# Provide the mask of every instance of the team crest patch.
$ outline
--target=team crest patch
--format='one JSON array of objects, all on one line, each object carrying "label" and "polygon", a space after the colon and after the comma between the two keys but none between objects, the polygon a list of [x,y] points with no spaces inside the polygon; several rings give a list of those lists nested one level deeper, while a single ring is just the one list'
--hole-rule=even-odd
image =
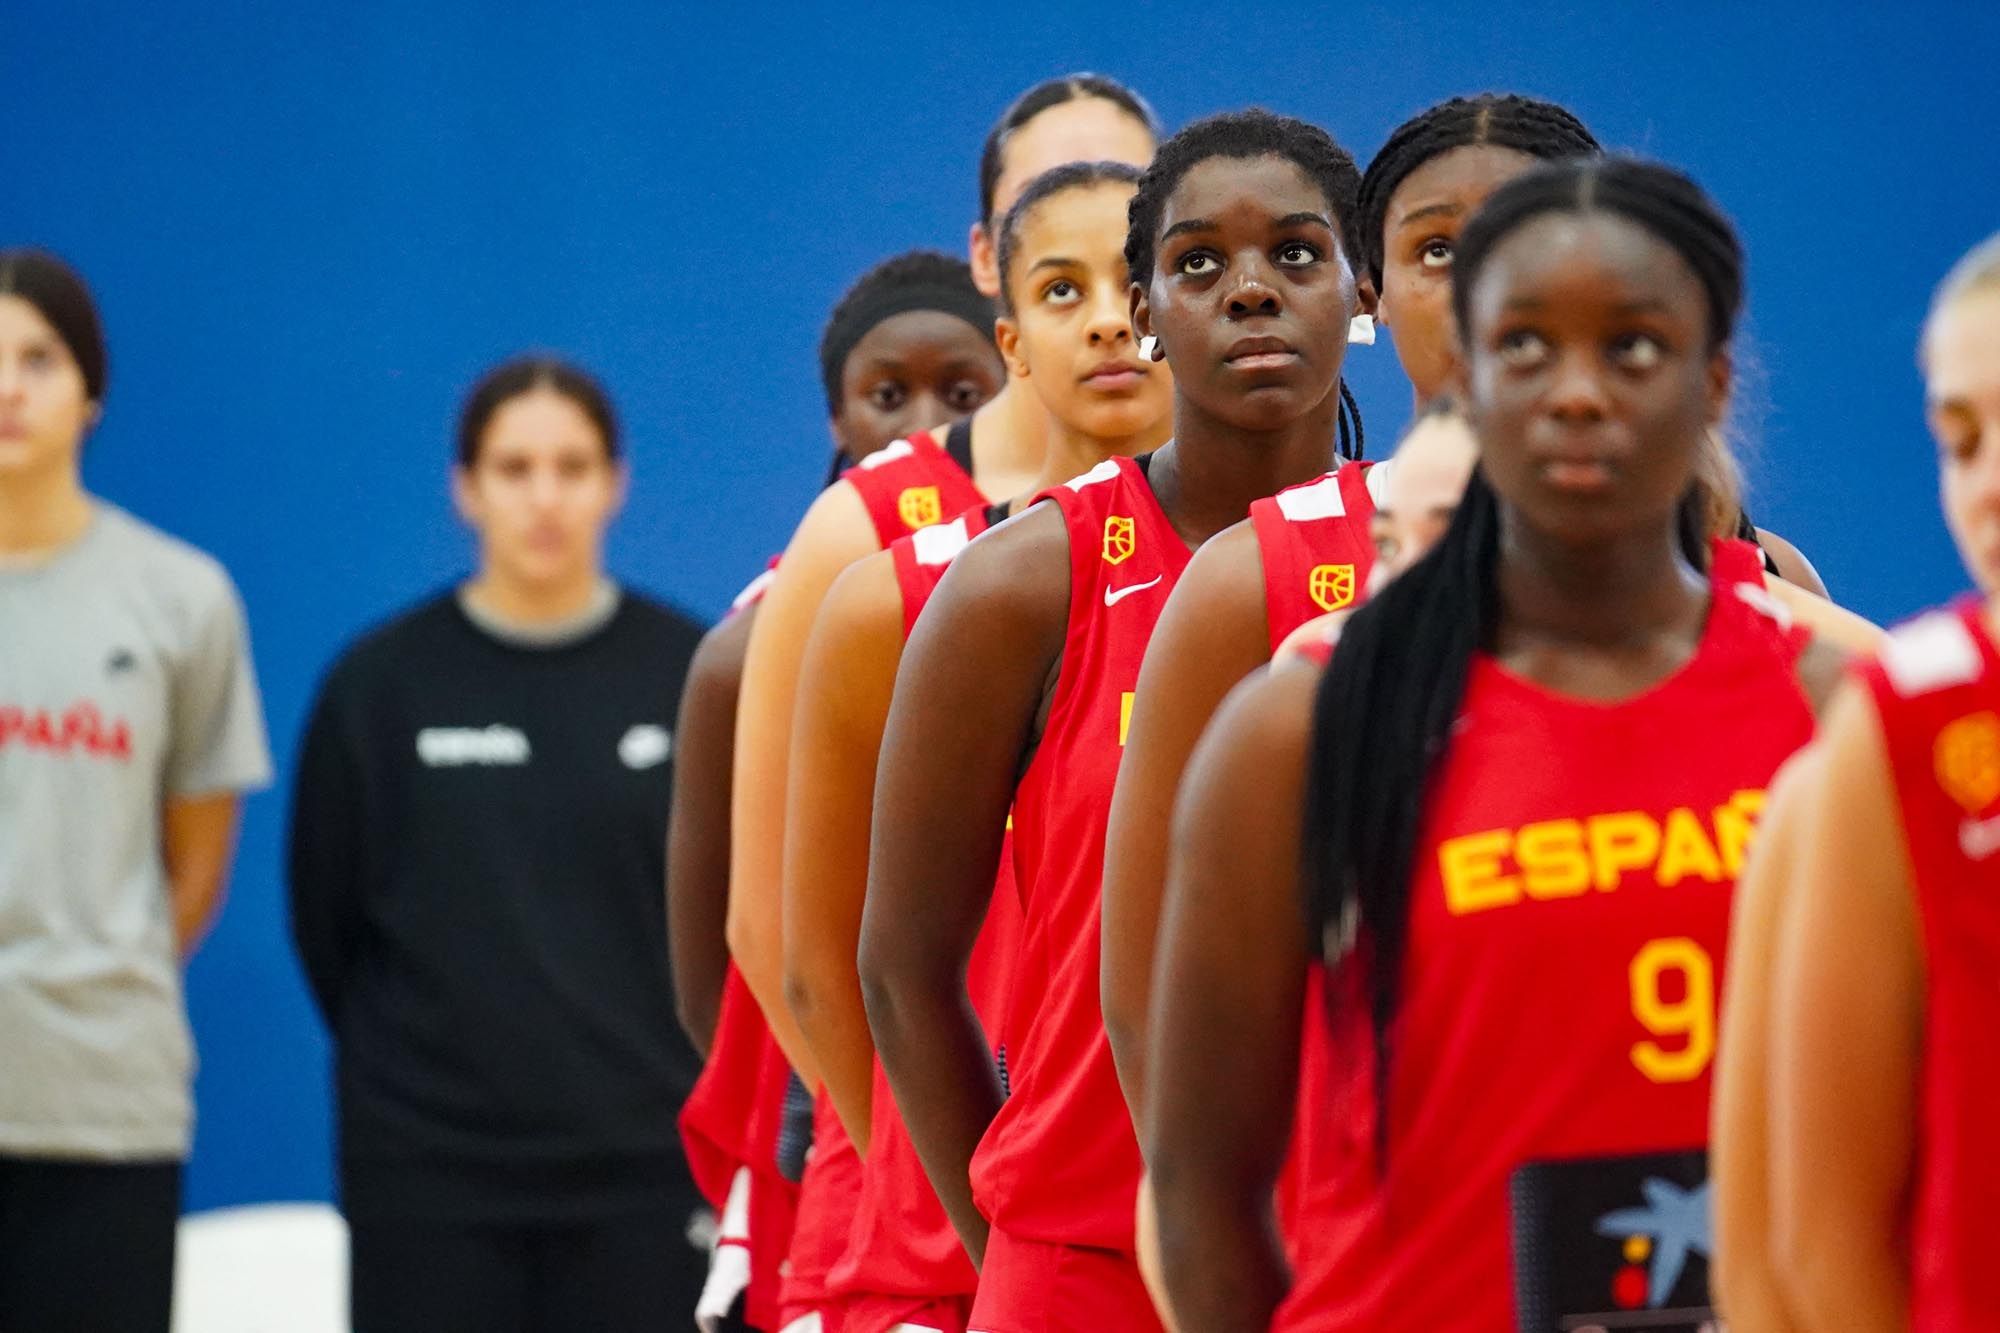
[{"label": "team crest patch", "polygon": [[2000,798],[2000,716],[1990,710],[1960,718],[1941,729],[1934,743],[1934,771],[1943,790],[1969,814],[1980,814]]},{"label": "team crest patch", "polygon": [[1330,563],[1315,566],[1308,575],[1308,592],[1313,602],[1323,611],[1330,612],[1347,607],[1354,601],[1356,593],[1355,566],[1350,563]]},{"label": "team crest patch", "polygon": [[1107,516],[1104,529],[1102,558],[1106,564],[1117,566],[1129,558],[1136,552],[1136,524],[1132,516]]},{"label": "team crest patch", "polygon": [[933,525],[942,521],[942,509],[939,489],[935,486],[907,487],[898,497],[898,515],[908,528],[917,529]]}]

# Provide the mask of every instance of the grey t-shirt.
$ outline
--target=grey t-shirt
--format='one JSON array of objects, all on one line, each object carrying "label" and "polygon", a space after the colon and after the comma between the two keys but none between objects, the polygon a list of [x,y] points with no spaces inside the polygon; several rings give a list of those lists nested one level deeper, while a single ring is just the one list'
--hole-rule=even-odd
[{"label": "grey t-shirt", "polygon": [[270,762],[239,597],[226,572],[212,558],[109,505],[98,504],[84,536],[38,565],[0,565],[0,1154],[119,1160],[181,1158],[190,1138],[192,1054],[162,855],[162,806],[170,798],[246,790],[269,781]]}]

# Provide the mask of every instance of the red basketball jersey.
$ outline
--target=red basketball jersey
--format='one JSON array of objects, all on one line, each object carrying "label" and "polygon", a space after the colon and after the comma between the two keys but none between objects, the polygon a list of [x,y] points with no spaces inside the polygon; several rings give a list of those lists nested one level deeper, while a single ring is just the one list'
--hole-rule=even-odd
[{"label": "red basketball jersey", "polygon": [[1705,1163],[1711,1074],[1731,896],[1772,773],[1811,736],[1814,716],[1794,674],[1806,638],[1767,595],[1755,549],[1734,541],[1716,544],[1711,608],[1697,652],[1677,673],[1638,697],[1612,705],[1561,696],[1475,657],[1451,745],[1432,779],[1414,871],[1398,1013],[1391,1030],[1386,1132],[1377,1155],[1374,1043],[1354,964],[1324,980],[1341,998],[1334,1020],[1302,1045],[1302,1083],[1320,1087],[1329,1133],[1314,1138],[1301,1210],[1325,1241],[1302,1249],[1293,1292],[1274,1327],[1288,1329],[1517,1328],[1588,1325],[1693,1328],[1707,1302],[1708,1194]]},{"label": "red basketball jersey", "polygon": [[881,547],[885,548],[914,531],[943,522],[946,518],[983,506],[987,502],[969,473],[929,431],[917,431],[865,458],[844,474],[844,480],[851,485],[865,506]]},{"label": "red basketball jersey", "polygon": [[1251,503],[1250,512],[1264,573],[1269,638],[1273,652],[1293,630],[1318,616],[1356,605],[1363,599],[1376,554],[1370,525],[1376,506],[1369,486],[1379,471],[1370,463],[1355,461],[1314,480]]},{"label": "red basketball jersey", "polygon": [[1139,1154],[1110,1053],[1099,1000],[1100,896],[1108,813],[1133,691],[1149,636],[1191,553],[1159,506],[1140,466],[1118,457],[1043,495],[1059,504],[1068,530],[1072,574],[1067,634],[1047,724],[1017,791],[1013,815],[1015,864],[1026,923],[1022,954],[1004,1031],[1014,1089],[974,1155],[972,1182],[979,1205],[995,1226],[1028,1240],[1131,1252]]},{"label": "red basketball jersey", "polygon": [[[968,1308],[978,1277],[927,1177],[878,1059],[874,1072],[871,1136],[846,1256],[834,1270],[829,1284],[837,1294],[909,1297],[932,1300],[959,1297]],[[1021,912],[1013,878],[1010,846],[1004,845],[992,901],[968,966],[966,984],[975,1011],[991,1036],[997,1036],[1021,929]],[[1000,515],[978,507],[952,521],[900,538],[890,548],[902,598],[906,636],[955,556]],[[994,1052],[1004,1069],[1005,1051]],[[850,1333],[877,1333],[881,1330],[856,1329]]]},{"label": "red basketball jersey", "polygon": [[2000,1115],[2000,1075],[1984,1056],[2000,1011],[2000,814],[2000,659],[1978,603],[1970,602],[1928,614],[1896,630],[1877,659],[1858,668],[1879,713],[1915,883],[1926,964],[1923,1047],[1911,1228],[1913,1327],[1948,1331],[2000,1329],[2000,1297],[1984,1269],[1991,1205],[2000,1195],[2000,1165],[1988,1142]]}]

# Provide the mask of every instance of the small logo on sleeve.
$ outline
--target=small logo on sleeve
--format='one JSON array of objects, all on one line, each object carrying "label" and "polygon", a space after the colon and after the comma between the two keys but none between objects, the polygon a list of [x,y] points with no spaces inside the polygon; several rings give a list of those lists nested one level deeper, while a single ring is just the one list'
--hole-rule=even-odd
[{"label": "small logo on sleeve", "polygon": [[654,724],[640,724],[632,727],[625,733],[618,746],[619,759],[631,770],[642,770],[655,767],[665,762],[672,753],[672,737],[667,728]]},{"label": "small logo on sleeve", "polygon": [[1990,710],[1965,716],[1941,728],[1934,742],[1934,771],[1943,791],[1969,814],[1981,814],[2000,798],[2000,717]]},{"label": "small logo on sleeve", "polygon": [[1322,611],[1331,612],[1347,607],[1355,601],[1356,589],[1355,566],[1350,563],[1330,563],[1317,565],[1310,571],[1308,578],[1308,592],[1311,599]]},{"label": "small logo on sleeve", "polygon": [[107,675],[114,676],[131,673],[139,667],[139,660],[136,654],[128,648],[119,647],[113,649],[107,658],[105,670]]},{"label": "small logo on sleeve", "polygon": [[938,523],[942,520],[942,506],[939,488],[935,486],[909,487],[900,493],[897,503],[899,517],[906,526],[912,529],[918,529]]},{"label": "small logo on sleeve", "polygon": [[1106,564],[1116,566],[1129,559],[1136,551],[1136,523],[1133,517],[1113,515],[1106,518],[1103,535],[1102,558]]},{"label": "small logo on sleeve", "polygon": [[524,766],[532,756],[528,737],[517,728],[499,724],[480,728],[426,728],[417,732],[416,743],[417,755],[425,765],[435,768],[471,766]]}]

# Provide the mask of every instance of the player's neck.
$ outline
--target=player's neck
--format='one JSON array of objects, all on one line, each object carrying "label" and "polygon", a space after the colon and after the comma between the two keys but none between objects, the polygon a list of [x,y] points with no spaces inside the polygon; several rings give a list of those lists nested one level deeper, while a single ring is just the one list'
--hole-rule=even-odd
[{"label": "player's neck", "polygon": [[1322,475],[1332,467],[1339,399],[1337,389],[1312,411],[1270,431],[1248,431],[1208,414],[1184,398],[1176,397],[1173,441],[1157,453],[1148,477],[1169,521],[1192,548],[1247,516],[1251,502]]},{"label": "player's neck", "polygon": [[464,586],[465,595],[475,606],[495,619],[513,625],[529,627],[559,624],[583,615],[600,598],[607,581],[602,569],[591,565],[555,579],[542,580],[521,578],[496,565],[487,565]]},{"label": "player's neck", "polygon": [[1164,419],[1144,431],[1132,435],[1110,438],[1079,433],[1059,421],[1050,419],[1046,452],[1036,490],[1059,485],[1092,469],[1111,457],[1133,457],[1158,448],[1171,436],[1171,421]]},{"label": "player's neck", "polygon": [[973,482],[988,496],[1010,495],[1026,488],[1041,471],[1048,428],[1048,415],[1037,397],[1021,381],[1011,379],[1001,393],[978,410],[972,418]]},{"label": "player's neck", "polygon": [[74,467],[61,467],[39,472],[0,477],[0,555],[27,556],[59,548],[80,537],[90,523],[92,506]]},{"label": "player's neck", "polygon": [[1538,534],[1503,512],[1501,529],[1498,580],[1502,647],[1523,646],[1616,649],[1651,643],[1684,630],[1699,638],[1708,598],[1707,582],[1686,563],[1677,534],[1668,527],[1641,537],[1629,535],[1585,546]]}]

